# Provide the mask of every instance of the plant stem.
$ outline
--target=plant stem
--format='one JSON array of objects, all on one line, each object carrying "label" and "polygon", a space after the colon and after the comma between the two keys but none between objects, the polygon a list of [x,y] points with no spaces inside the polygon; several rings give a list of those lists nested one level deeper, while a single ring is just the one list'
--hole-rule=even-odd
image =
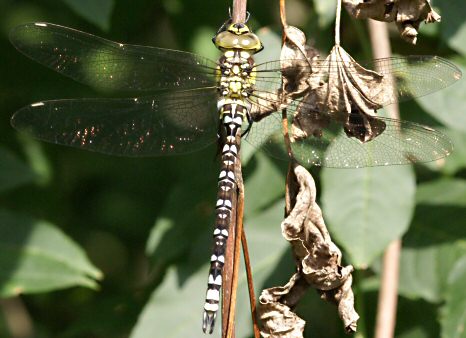
[{"label": "plant stem", "polygon": [[249,253],[246,236],[243,226],[241,237],[242,245],[246,271],[249,295],[251,312],[253,326],[254,338],[260,338],[260,331],[258,325],[257,318],[256,303],[256,299],[255,295],[252,274],[251,265]]},{"label": "plant stem", "polygon": [[341,12],[341,0],[337,0],[336,14],[335,25],[335,45],[340,45],[340,30]]},{"label": "plant stem", "polygon": [[240,256],[241,243],[243,228],[244,202],[244,187],[242,179],[241,166],[239,159],[237,160],[238,167],[235,171],[236,181],[237,179],[238,193],[236,215],[236,226],[234,240],[234,248],[233,265],[232,278],[231,293],[228,317],[228,324],[226,332],[226,338],[234,337],[234,331],[235,315],[237,295],[237,290],[239,274]]},{"label": "plant stem", "polygon": [[32,321],[26,307],[22,301],[20,297],[11,297],[13,298],[0,299],[0,307],[4,315],[4,320],[8,330],[12,338],[25,338],[34,336],[34,329]]},{"label": "plant stem", "polygon": [[[397,294],[398,287],[399,265],[399,260],[401,249],[401,240],[399,239],[392,242],[387,248],[384,254],[383,261],[383,266],[381,276],[381,285],[379,293],[378,305],[376,319],[375,338],[393,338],[395,330],[396,322]],[[369,20],[368,24],[373,54],[375,58],[385,58],[391,56],[391,48],[386,23],[372,20]],[[397,104],[386,106],[385,110],[391,118],[399,119],[399,108]],[[392,84],[396,83],[392,79]]]},{"label": "plant stem", "polygon": [[232,22],[235,23],[244,23],[246,19],[247,0],[233,0],[232,13]]}]

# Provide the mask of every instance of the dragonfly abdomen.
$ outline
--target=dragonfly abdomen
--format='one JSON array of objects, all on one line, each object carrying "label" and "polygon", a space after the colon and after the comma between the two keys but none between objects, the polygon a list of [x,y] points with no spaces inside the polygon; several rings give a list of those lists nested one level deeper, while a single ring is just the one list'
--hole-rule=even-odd
[{"label": "dragonfly abdomen", "polygon": [[208,284],[204,308],[203,331],[211,333],[213,329],[217,311],[219,307],[220,293],[222,282],[222,274],[225,261],[226,242],[229,235],[231,220],[233,203],[232,199],[237,188],[237,183],[235,173],[235,166],[240,148],[241,127],[247,113],[247,107],[241,100],[229,99],[221,105],[220,111],[223,145],[221,152],[221,168],[218,183],[218,190],[216,206],[216,215],[215,226],[213,234],[214,240],[213,253],[211,257],[211,266],[209,271]]}]

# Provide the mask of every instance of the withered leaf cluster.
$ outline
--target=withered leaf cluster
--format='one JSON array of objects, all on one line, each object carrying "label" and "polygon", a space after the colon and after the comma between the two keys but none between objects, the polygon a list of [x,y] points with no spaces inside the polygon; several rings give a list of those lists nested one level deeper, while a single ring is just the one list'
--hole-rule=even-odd
[{"label": "withered leaf cluster", "polygon": [[337,305],[339,314],[344,324],[346,332],[351,333],[356,331],[358,316],[354,308],[354,297],[351,288],[353,266],[341,266],[342,253],[332,241],[325,225],[320,207],[316,204],[316,189],[314,180],[304,167],[293,163],[288,175],[287,190],[287,216],[281,225],[284,238],[289,241],[297,264],[298,272],[293,275],[285,286],[272,288],[264,290],[260,297],[259,313],[262,324],[261,335],[265,337],[296,338],[303,337],[304,321],[292,311],[309,287],[317,289],[323,299],[333,302]]},{"label": "withered leaf cluster", "polygon": [[408,42],[414,44],[416,43],[419,27],[422,21],[427,23],[438,22],[441,20],[440,15],[433,10],[429,0],[343,0],[343,3],[348,12],[354,17],[358,19],[364,19],[371,18],[380,21],[391,22],[395,22],[402,38]]},{"label": "withered leaf cluster", "polygon": [[385,125],[382,121],[375,118],[375,111],[381,108],[384,102],[394,101],[395,93],[392,78],[380,74],[374,71],[366,69],[360,65],[339,45],[334,46],[326,60],[319,60],[315,55],[312,59],[307,57],[304,34],[296,28],[287,30],[287,38],[282,50],[282,68],[286,70],[283,75],[283,87],[288,99],[302,98],[296,110],[291,129],[291,142],[310,137],[320,137],[323,131],[329,124],[331,120],[341,124],[347,136],[356,138],[363,142],[368,142],[384,131]]}]

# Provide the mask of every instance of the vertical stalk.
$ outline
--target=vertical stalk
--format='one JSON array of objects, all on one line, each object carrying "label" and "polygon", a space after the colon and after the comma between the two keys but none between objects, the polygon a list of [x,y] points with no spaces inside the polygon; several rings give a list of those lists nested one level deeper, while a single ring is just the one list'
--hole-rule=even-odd
[{"label": "vertical stalk", "polygon": [[235,23],[244,23],[246,19],[247,0],[233,0],[232,13],[232,22]]},{"label": "vertical stalk", "polygon": [[341,0],[337,0],[336,14],[335,23],[335,45],[340,45],[340,30],[341,12]]},{"label": "vertical stalk", "polygon": [[34,326],[30,316],[25,305],[20,297],[11,297],[13,298],[0,299],[0,308],[3,313],[6,327],[10,334],[10,338],[26,338],[34,336]]},{"label": "vertical stalk", "polygon": [[[383,265],[381,277],[381,285],[379,293],[377,313],[376,319],[375,338],[393,338],[396,324],[396,315],[398,288],[399,264],[399,260],[401,249],[401,240],[399,239],[392,242],[387,248],[383,257]],[[391,56],[391,48],[386,23],[372,20],[368,21],[370,37],[374,58],[385,58]],[[390,118],[399,119],[399,108],[396,103],[385,108]]]},{"label": "vertical stalk", "polygon": [[253,326],[254,338],[260,338],[260,331],[258,325],[257,319],[256,300],[254,289],[252,274],[250,259],[249,253],[246,236],[244,226],[241,235],[241,240],[243,251],[245,266],[247,278],[249,295],[251,311]]}]

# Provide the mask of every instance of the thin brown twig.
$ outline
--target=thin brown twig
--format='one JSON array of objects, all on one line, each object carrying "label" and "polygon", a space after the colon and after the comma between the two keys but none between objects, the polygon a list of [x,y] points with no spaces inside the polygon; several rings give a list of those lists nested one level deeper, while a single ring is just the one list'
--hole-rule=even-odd
[{"label": "thin brown twig", "polygon": [[[399,239],[394,241],[389,245],[384,253],[380,292],[379,293],[377,313],[375,333],[375,338],[393,338],[396,324],[396,316],[399,267],[399,259],[401,251],[401,240]],[[368,25],[373,53],[375,58],[385,58],[391,56],[391,48],[386,23],[372,20],[368,20]],[[390,117],[399,119],[399,106],[396,104],[385,107]]]},{"label": "thin brown twig", "polygon": [[[280,0],[280,16],[281,24],[283,28],[287,27],[286,14],[286,5],[285,0]],[[284,32],[284,29],[283,30]]]},{"label": "thin brown twig", "polygon": [[340,30],[341,12],[341,1],[343,0],[337,0],[336,14],[335,23],[335,45],[340,45]]},{"label": "thin brown twig", "polygon": [[226,338],[234,337],[234,331],[235,315],[237,295],[237,290],[239,274],[241,240],[242,236],[240,235],[243,231],[244,198],[244,187],[242,179],[241,164],[238,159],[235,174],[237,182],[238,192],[236,214],[236,226],[234,242],[233,270],[231,292],[228,319],[228,325],[226,333]]},{"label": "thin brown twig", "polygon": [[235,23],[244,23],[246,19],[247,0],[233,0],[232,13],[232,22]]},{"label": "thin brown twig", "polygon": [[250,259],[246,236],[243,226],[242,234],[241,232],[241,237],[243,252],[244,259],[247,278],[248,288],[250,303],[251,313],[253,325],[254,338],[260,338],[260,331],[258,325],[257,318],[256,299],[254,291],[254,286],[252,276],[251,264]]},{"label": "thin brown twig", "polygon": [[283,109],[282,110],[282,128],[284,139],[286,150],[288,155],[292,160],[291,140],[290,142],[289,131],[287,113],[287,109],[285,108]]},{"label": "thin brown twig", "polygon": [[[228,336],[226,332],[230,331],[229,327],[234,326],[232,321],[230,319],[231,303],[233,291],[234,267],[235,246],[236,228],[237,221],[235,213],[232,213],[230,220],[229,233],[226,246],[225,261],[223,273],[222,312],[222,338],[232,338],[233,335]],[[235,190],[232,197],[232,209],[235,210],[238,203],[238,197]]]},{"label": "thin brown twig", "polygon": [[[282,128],[284,139],[285,144],[288,156],[292,159],[291,144],[289,134],[288,120],[287,116],[287,112],[286,108],[282,110]],[[282,28],[282,46],[285,44],[287,36],[286,32],[287,32],[286,8],[285,0],[280,0],[280,16]],[[283,79],[282,81],[282,87],[283,85]]]},{"label": "thin brown twig", "polygon": [[13,298],[0,299],[0,308],[2,311],[4,316],[4,320],[11,337],[12,338],[25,338],[34,336],[34,326],[26,307],[20,297],[11,297]]}]

